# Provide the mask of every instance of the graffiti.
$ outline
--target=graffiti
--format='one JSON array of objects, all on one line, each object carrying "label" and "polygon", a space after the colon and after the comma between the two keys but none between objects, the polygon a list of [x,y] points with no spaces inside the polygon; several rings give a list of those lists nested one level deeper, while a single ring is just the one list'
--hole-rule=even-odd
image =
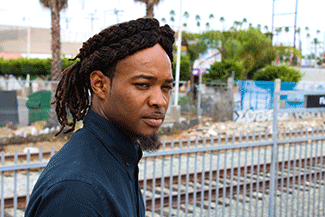
[{"label": "graffiti", "polygon": [[[273,119],[273,110],[247,110],[245,111],[235,111],[234,114],[234,121],[239,122],[257,122],[272,121]],[[278,120],[308,119],[312,118],[325,117],[325,112],[323,111],[321,112],[304,112],[288,113],[284,113],[278,114]]]}]

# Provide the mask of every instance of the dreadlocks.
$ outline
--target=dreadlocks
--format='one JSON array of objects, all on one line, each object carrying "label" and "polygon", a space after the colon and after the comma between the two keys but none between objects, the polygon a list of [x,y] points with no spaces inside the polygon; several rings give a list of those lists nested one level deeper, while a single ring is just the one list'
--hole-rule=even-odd
[{"label": "dreadlocks", "polygon": [[[168,55],[171,62],[173,62],[173,44],[175,40],[174,35],[174,31],[167,25],[160,27],[158,20],[151,18],[142,18],[118,24],[105,29],[87,40],[83,45],[76,57],[69,60],[75,60],[79,58],[80,61],[72,65],[61,73],[64,75],[58,85],[55,96],[55,100],[50,104],[56,104],[56,112],[58,120],[61,125],[61,129],[55,136],[61,133],[66,126],[71,127],[63,133],[68,133],[74,130],[77,121],[83,120],[86,114],[87,110],[90,106],[89,91],[92,93],[89,76],[93,71],[98,70],[107,76],[112,80],[114,76],[114,70],[118,61],[136,52],[153,46],[159,43]],[[67,111],[68,109],[72,116],[72,121],[68,122]]]}]

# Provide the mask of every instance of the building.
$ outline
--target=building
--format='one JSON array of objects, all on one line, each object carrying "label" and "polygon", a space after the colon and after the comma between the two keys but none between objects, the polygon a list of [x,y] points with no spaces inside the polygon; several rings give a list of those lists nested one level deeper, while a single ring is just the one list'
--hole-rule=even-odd
[{"label": "building", "polygon": [[[19,53],[22,57],[39,58],[51,58],[51,29],[27,27],[11,26],[0,25],[0,49],[1,57],[6,58],[12,56],[12,58],[16,58]],[[70,42],[62,39],[61,35],[61,53],[66,56],[69,57],[75,56],[79,51],[82,45],[82,42]]]}]

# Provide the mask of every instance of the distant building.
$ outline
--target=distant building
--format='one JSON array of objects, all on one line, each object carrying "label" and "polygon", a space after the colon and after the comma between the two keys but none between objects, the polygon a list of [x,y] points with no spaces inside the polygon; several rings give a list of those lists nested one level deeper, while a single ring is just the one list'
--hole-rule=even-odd
[{"label": "distant building", "polygon": [[[0,57],[14,59],[18,56],[25,57],[27,56],[27,46],[28,48],[27,39],[28,27],[10,26],[0,25]],[[31,27],[30,41],[30,58],[51,58],[51,30],[42,28],[35,28]],[[75,56],[79,51],[82,45],[82,42],[69,42],[61,40],[61,54],[70,57]]]}]

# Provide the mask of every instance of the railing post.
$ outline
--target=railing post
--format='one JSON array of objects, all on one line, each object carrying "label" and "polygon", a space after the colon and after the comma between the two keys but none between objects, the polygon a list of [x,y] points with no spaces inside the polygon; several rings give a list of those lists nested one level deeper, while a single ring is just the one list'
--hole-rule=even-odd
[{"label": "railing post", "polygon": [[275,81],[275,85],[273,97],[273,131],[272,138],[273,142],[272,151],[271,169],[270,174],[271,172],[270,185],[270,200],[269,215],[270,217],[274,217],[275,215],[275,195],[277,186],[275,186],[276,182],[275,176],[277,156],[277,123],[278,109],[279,101],[280,97],[278,91],[280,91],[281,84],[281,80],[280,79],[276,79]]}]

